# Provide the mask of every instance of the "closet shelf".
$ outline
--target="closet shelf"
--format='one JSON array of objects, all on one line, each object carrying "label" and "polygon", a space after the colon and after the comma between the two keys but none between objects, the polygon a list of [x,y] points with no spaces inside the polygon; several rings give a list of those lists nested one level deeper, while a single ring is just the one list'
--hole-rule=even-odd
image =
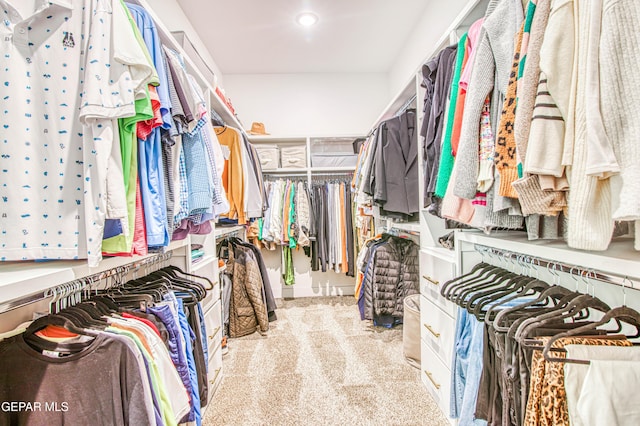
[{"label": "closet shelf", "polygon": [[457,262],[457,258],[455,250],[450,250],[443,247],[425,247],[420,250],[424,253],[437,258],[445,261],[449,263],[455,264]]},{"label": "closet shelf", "polygon": [[225,226],[227,227],[220,226],[216,226],[215,229],[214,233],[216,238],[223,237],[223,236],[231,234],[235,232],[243,232],[245,227],[243,226],[245,225],[238,225],[234,226]]},{"label": "closet shelf", "polygon": [[263,174],[294,174],[305,173],[310,169],[306,167],[304,168],[281,168],[269,170],[263,170]]},{"label": "closet shelf", "polygon": [[387,229],[389,230],[393,228],[395,229],[412,232],[416,233],[420,233],[421,227],[419,222],[396,222],[391,219],[387,219]]},{"label": "closet shelf", "polygon": [[311,170],[312,173],[335,172],[351,172],[355,171],[355,167],[347,166],[344,167],[312,167]]},{"label": "closet shelf", "polygon": [[298,143],[302,144],[306,143],[307,136],[285,136],[263,135],[249,135],[248,138],[251,143],[270,143],[274,144],[281,143]]},{"label": "closet shelf", "polygon": [[197,77],[200,83],[204,85],[204,89],[211,91],[212,95],[210,97],[215,104],[211,106],[223,119],[227,124],[244,132],[244,127],[238,118],[217,95],[213,86],[213,82],[207,81],[193,60],[187,53],[171,32],[155,13],[148,0],[130,0],[130,2],[142,6],[149,14],[152,18],[156,26],[159,35],[163,44],[172,49],[178,52],[182,55],[187,66],[192,74]]},{"label": "closet shelf", "polygon": [[534,241],[528,240],[526,233],[521,231],[503,232],[498,232],[487,235],[483,233],[470,231],[458,232],[458,241],[465,243],[477,244],[532,256],[557,262],[580,266],[610,274],[621,276],[627,276],[631,279],[640,279],[640,255],[633,247],[633,238],[622,238],[614,240],[606,251],[586,251],[569,248],[565,241],[538,240]]},{"label": "closet shelf", "polygon": [[200,270],[211,264],[212,262],[217,261],[217,256],[215,255],[206,255],[199,261],[195,263],[192,262],[191,271],[192,273],[196,273]]},{"label": "closet shelf", "polygon": [[[146,259],[157,255],[155,252],[145,256],[121,257],[105,257],[100,263],[99,267],[91,268],[87,266],[86,260],[56,260],[37,262],[10,262],[0,265],[0,274],[3,278],[0,282],[0,304],[16,299],[41,292],[49,288],[91,275]],[[167,252],[182,248],[189,244],[189,239],[172,242],[167,248]]]}]

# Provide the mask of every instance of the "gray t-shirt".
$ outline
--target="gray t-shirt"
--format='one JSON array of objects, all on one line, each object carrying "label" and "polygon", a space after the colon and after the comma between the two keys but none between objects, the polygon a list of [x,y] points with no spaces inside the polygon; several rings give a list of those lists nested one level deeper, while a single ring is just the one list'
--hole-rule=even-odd
[{"label": "gray t-shirt", "polygon": [[[121,425],[155,425],[155,419],[150,417],[145,405],[145,388],[142,382],[146,377],[130,348],[123,342],[105,335],[100,335],[88,343],[74,343],[66,344],[50,342],[38,338],[40,347],[46,349],[44,353],[35,349],[25,342],[24,335],[17,335],[0,343],[0,425],[54,425],[59,424],[84,426],[88,424]],[[61,357],[57,354],[72,353]]]}]

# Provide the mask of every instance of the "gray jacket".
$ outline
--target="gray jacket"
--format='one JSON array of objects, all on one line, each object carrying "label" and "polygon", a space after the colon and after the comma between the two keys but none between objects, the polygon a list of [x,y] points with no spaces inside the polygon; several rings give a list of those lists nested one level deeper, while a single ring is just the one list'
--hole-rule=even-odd
[{"label": "gray jacket", "polygon": [[378,138],[374,160],[373,173],[374,184],[372,185],[374,201],[381,205],[385,211],[409,215],[419,211],[418,152],[417,140],[416,117],[415,110],[409,110],[399,116],[392,118],[382,123],[378,131]]}]

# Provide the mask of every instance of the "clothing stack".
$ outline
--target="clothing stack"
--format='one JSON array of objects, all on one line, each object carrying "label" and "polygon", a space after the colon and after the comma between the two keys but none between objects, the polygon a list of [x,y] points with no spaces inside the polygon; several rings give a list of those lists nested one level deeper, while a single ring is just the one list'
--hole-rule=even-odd
[{"label": "clothing stack", "polygon": [[[1,410],[0,424],[85,424],[88,418],[100,418],[102,423],[125,425],[176,425],[180,423],[201,424],[201,408],[208,402],[207,368],[208,350],[204,319],[200,302],[206,294],[203,278],[183,274],[170,268],[122,285],[115,291],[110,290],[61,311],[40,318],[0,342],[0,352],[3,361],[0,365],[0,400],[5,401],[23,401],[42,406],[29,410]],[[158,285],[159,276],[163,282]]]},{"label": "clothing stack", "polygon": [[357,263],[358,273],[355,291],[361,318],[363,320],[373,320],[374,325],[389,327],[403,323],[404,297],[419,293],[419,246],[410,239],[397,237],[390,234],[383,234],[367,241],[358,256]]}]

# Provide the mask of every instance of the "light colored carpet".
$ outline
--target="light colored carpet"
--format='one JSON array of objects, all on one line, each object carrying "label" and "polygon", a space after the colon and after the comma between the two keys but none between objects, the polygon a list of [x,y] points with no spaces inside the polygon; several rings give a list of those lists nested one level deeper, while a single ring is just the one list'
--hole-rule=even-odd
[{"label": "light colored carpet", "polygon": [[272,324],[267,337],[256,334],[229,340],[229,352],[224,358],[224,378],[205,414],[202,425],[423,425],[436,426],[449,424],[420,381],[419,370],[412,367],[405,361],[402,351],[402,328],[382,329],[359,320],[358,309],[352,296],[308,298],[278,301],[277,321]]}]

